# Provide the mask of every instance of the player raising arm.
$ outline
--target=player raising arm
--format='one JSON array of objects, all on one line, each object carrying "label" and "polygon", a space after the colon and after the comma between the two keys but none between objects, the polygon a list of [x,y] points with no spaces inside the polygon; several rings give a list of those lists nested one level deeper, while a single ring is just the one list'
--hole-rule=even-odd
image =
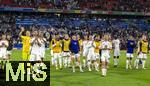
[{"label": "player raising arm", "polygon": [[[30,31],[26,31],[26,33],[24,27],[21,27],[21,33],[20,31],[19,35],[22,40],[23,45],[22,50],[22,60],[25,61],[29,60],[30,56],[29,58],[30,50],[30,39],[31,41],[30,35]],[[25,36],[23,36],[23,34],[25,31]]]}]

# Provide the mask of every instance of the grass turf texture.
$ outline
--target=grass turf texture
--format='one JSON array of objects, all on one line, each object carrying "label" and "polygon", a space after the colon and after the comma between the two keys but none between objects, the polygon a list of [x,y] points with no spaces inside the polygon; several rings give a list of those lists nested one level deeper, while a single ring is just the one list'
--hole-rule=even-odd
[{"label": "grass turf texture", "polygon": [[[101,71],[99,72],[97,72],[93,70],[92,72],[88,72],[87,69],[84,69],[85,72],[84,73],[80,73],[78,68],[76,71],[76,73],[72,73],[72,69],[70,68],[59,70],[55,70],[55,68],[53,67],[51,67],[50,80],[50,86],[150,86],[150,59],[148,54],[148,60],[147,58],[146,65],[147,69],[145,70],[140,69],[138,70],[134,69],[126,71],[125,69],[126,55],[125,51],[121,51],[120,61],[119,62],[119,66],[118,68],[114,68],[113,65],[113,59],[111,54],[111,57],[108,72],[106,77],[101,77]],[[12,59],[10,60],[14,60],[16,61],[21,60],[21,51],[17,50],[14,50],[12,55]],[[50,61],[49,51],[46,51],[46,60]],[[134,56],[136,56],[135,54]]]}]

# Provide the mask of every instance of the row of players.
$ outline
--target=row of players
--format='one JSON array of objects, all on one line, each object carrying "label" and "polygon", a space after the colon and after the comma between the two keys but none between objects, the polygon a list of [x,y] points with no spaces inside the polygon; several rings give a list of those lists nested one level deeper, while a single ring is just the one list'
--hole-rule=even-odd
[{"label": "row of players", "polygon": [[[43,32],[41,31],[34,31],[33,30],[32,35],[31,37],[31,32],[29,31],[25,31],[24,27],[21,27],[21,33],[20,31],[19,35],[21,39],[23,44],[22,51],[22,61],[35,61],[42,62],[45,56],[45,48],[46,40],[43,36]],[[10,58],[11,60],[11,56],[13,48],[13,41],[11,36],[9,35],[2,34],[0,42],[0,67],[4,68],[5,63],[6,59],[8,62]],[[25,35],[22,34],[25,33]],[[1,61],[2,60],[4,61]]]},{"label": "row of players", "polygon": [[[100,40],[100,36],[98,35],[96,35],[84,36],[84,40],[81,40],[79,35],[72,35],[72,37],[70,37],[66,34],[63,39],[60,39],[59,35],[54,35],[52,40],[50,43],[51,55],[52,55],[51,59],[52,65],[53,65],[57,68],[55,69],[62,68],[63,64],[65,66],[63,67],[72,66],[73,72],[75,72],[75,66],[78,65],[80,69],[81,72],[83,72],[82,66],[86,67],[87,66],[89,71],[91,71],[91,66],[94,66],[96,71],[99,71],[100,65],[101,64],[102,75],[105,76],[106,76],[107,68],[108,62],[109,64],[110,55],[110,51],[113,50],[114,52],[114,66],[116,66],[118,65],[118,61],[120,54],[120,43],[119,39],[116,38],[113,40],[112,41],[110,35],[104,35]],[[26,33],[25,30],[22,26],[21,30],[20,34],[19,34],[22,40],[23,45],[22,54],[22,60],[25,61],[27,60],[32,61],[39,61],[41,62],[45,56],[45,43],[47,42],[43,35],[41,31],[34,31],[32,32],[32,36],[30,35],[30,31],[26,31]],[[142,68],[145,69],[145,62],[147,58],[148,48],[148,42],[146,36],[147,35],[142,35],[142,36],[138,43],[137,42],[138,47],[137,51],[138,55],[137,59],[135,61],[135,67],[138,69],[139,62],[142,62]],[[9,36],[8,39],[6,39],[6,37],[5,35],[2,35],[2,39],[0,41],[0,57],[7,60],[10,56],[11,55],[10,51],[12,48],[12,43],[9,39],[11,38]],[[131,68],[131,61],[133,57],[134,47],[135,49],[136,44],[132,36],[131,36],[127,42],[127,52],[126,57],[127,55],[126,65],[126,69]],[[25,36],[22,35],[23,31],[24,33],[25,31]],[[81,57],[83,57],[82,61],[81,58]],[[82,64],[83,61],[83,66]],[[59,68],[58,66],[59,64]]]},{"label": "row of players", "polygon": [[[104,76],[106,76],[107,68],[109,62],[111,50],[113,50],[114,54],[114,66],[117,67],[119,59],[120,53],[120,41],[118,38],[114,38],[112,41],[110,35],[105,34],[101,40],[99,35],[86,35],[84,36],[84,40],[81,40],[79,35],[73,35],[71,38],[67,35],[65,35],[63,39],[60,39],[59,35],[54,36],[52,41],[51,42],[51,54],[52,56],[51,61],[52,65],[54,65],[58,70],[58,65],[59,63],[59,68],[62,68],[62,65],[64,65],[64,67],[70,66],[71,63],[71,65],[74,73],[75,71],[75,65],[78,65],[80,69],[80,72],[83,72],[82,66],[86,67],[87,66],[89,71],[91,71],[91,66],[94,66],[95,70],[98,72],[101,64],[101,69],[103,77]],[[134,40],[132,36],[131,35],[128,41],[127,39],[127,49],[126,58],[127,56],[126,65],[126,69],[130,68],[131,70],[132,66],[132,60],[135,47],[138,46],[137,52],[138,54],[138,56],[135,61],[134,66],[137,70],[140,62],[142,64],[142,68],[145,69],[145,62],[147,58],[148,48],[148,43],[146,35],[142,35],[142,36],[137,44],[136,43]],[[82,64],[83,62],[83,66]],[[81,58],[82,57],[84,58]]]}]

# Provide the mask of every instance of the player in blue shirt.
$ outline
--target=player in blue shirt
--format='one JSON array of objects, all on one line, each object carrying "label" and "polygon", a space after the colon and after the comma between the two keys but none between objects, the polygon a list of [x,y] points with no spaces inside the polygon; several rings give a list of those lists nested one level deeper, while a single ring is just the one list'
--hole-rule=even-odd
[{"label": "player in blue shirt", "polygon": [[77,36],[75,35],[73,35],[71,41],[70,42],[70,46],[71,56],[72,64],[73,72],[75,72],[75,64],[76,62],[79,67],[80,69],[80,72],[83,72],[82,67],[80,60],[80,53],[79,55],[80,50],[79,41],[77,40]]},{"label": "player in blue shirt", "polygon": [[126,58],[127,56],[126,65],[126,69],[130,68],[131,69],[132,69],[132,65],[131,67],[132,63],[132,59],[134,56],[133,57],[134,49],[136,46],[136,44],[133,38],[133,36],[131,36],[130,36],[128,41],[127,39],[127,47],[126,45],[127,49]]}]

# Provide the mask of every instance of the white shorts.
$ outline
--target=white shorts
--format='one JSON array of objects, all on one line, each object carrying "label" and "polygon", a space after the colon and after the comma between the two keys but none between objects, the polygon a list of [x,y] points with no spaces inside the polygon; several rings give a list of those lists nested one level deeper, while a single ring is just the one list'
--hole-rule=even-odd
[{"label": "white shorts", "polygon": [[80,54],[75,54],[74,53],[73,58],[79,58],[80,56]]},{"label": "white shorts", "polygon": [[30,61],[37,61],[41,60],[41,59],[40,55],[35,54],[31,54],[30,57]]},{"label": "white shorts", "polygon": [[126,53],[126,57],[129,58],[133,58],[133,56],[134,58],[133,53]]},{"label": "white shorts", "polygon": [[40,55],[42,58],[45,58],[45,51],[42,51]]},{"label": "white shorts", "polygon": [[41,55],[40,50],[32,50],[30,56],[30,61],[37,61],[41,60]]},{"label": "white shorts", "polygon": [[5,50],[1,49],[0,54],[0,58],[4,58],[5,59],[7,55],[7,50]]},{"label": "white shorts", "polygon": [[108,62],[109,62],[110,54],[108,53],[102,53],[101,56],[101,61]]},{"label": "white shorts", "polygon": [[82,54],[85,58],[88,54],[88,50],[86,49],[84,49]]},{"label": "white shorts", "polygon": [[62,56],[66,57],[69,56],[70,56],[70,52],[62,52]]},{"label": "white shorts", "polygon": [[56,60],[60,58],[61,58],[61,53],[53,53],[53,57],[55,61]]},{"label": "white shorts", "polygon": [[144,59],[142,58],[147,59],[147,54],[141,53],[140,53],[137,58],[139,58]]},{"label": "white shorts", "polygon": [[87,60],[96,60],[95,55],[95,53],[88,53],[87,58]]},{"label": "white shorts", "polygon": [[100,54],[99,53],[95,53],[95,57],[96,59],[100,59]]},{"label": "white shorts", "polygon": [[114,50],[114,56],[120,56],[120,50]]}]

